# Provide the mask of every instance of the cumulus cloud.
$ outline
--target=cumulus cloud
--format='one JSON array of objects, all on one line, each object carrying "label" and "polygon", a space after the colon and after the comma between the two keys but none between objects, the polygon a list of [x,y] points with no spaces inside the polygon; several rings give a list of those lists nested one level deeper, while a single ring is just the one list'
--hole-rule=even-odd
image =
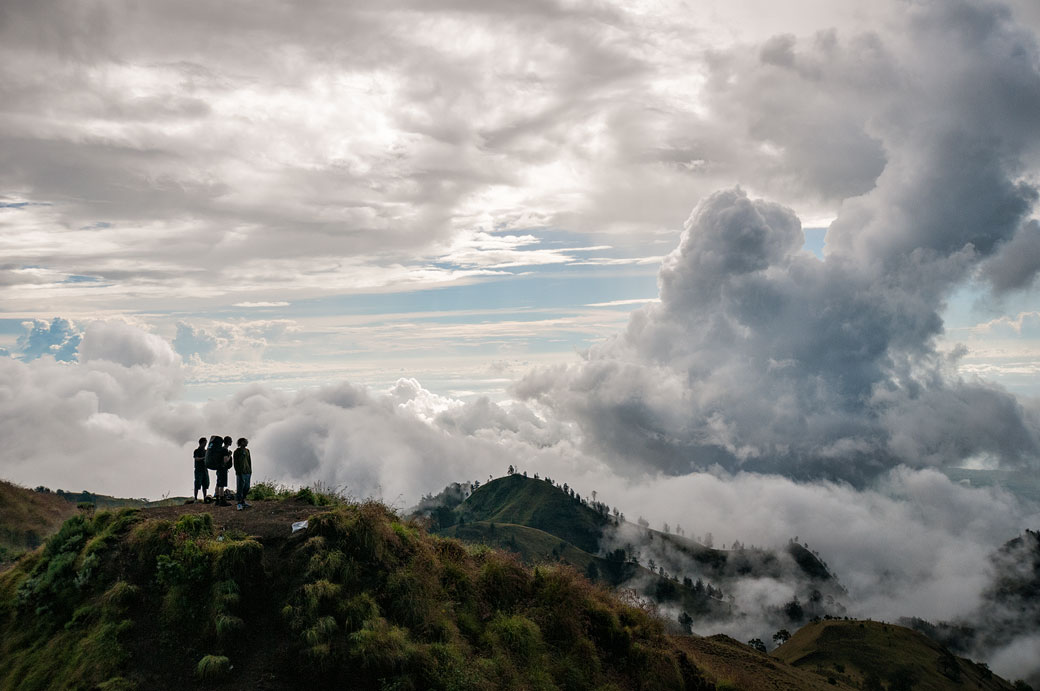
[{"label": "cumulus cloud", "polygon": [[[838,82],[869,108],[861,123],[884,148],[886,160],[871,189],[847,199],[827,234],[827,254],[822,262],[803,251],[801,226],[793,211],[733,189],[704,198],[687,220],[679,247],[664,260],[659,276],[661,302],[634,312],[625,333],[589,351],[583,363],[530,374],[515,387],[520,397],[541,402],[585,429],[588,448],[622,468],[680,474],[714,465],[785,473],[801,477],[842,477],[859,483],[900,463],[915,466],[958,464],[975,457],[1010,466],[1030,464],[1040,451],[1039,413],[993,385],[961,380],[936,347],[946,298],[981,264],[1019,243],[1038,192],[1019,177],[1038,140],[1037,120],[1023,116],[1022,99],[1040,104],[1040,75],[1034,38],[1014,25],[1001,7],[957,2],[914,6],[906,39],[915,43],[912,53],[897,38],[890,46],[875,35],[844,42],[829,33],[803,45],[788,36],[766,42],[760,56],[771,79],[797,94],[814,84]],[[1015,265],[1000,275],[1019,286],[1027,270]],[[891,95],[866,101],[864,89],[891,88]]]},{"label": "cumulus cloud", "polygon": [[182,320],[176,323],[176,334],[172,342],[173,347],[184,359],[208,363],[254,361],[259,360],[272,342],[276,342],[297,328],[292,320],[232,320],[225,322],[209,322],[202,324],[192,324]]},{"label": "cumulus cloud", "polygon": [[59,361],[73,361],[77,359],[77,352],[82,336],[81,332],[68,320],[56,316],[50,323],[42,320],[35,320],[23,323],[26,332],[17,338],[17,346],[22,360],[31,360],[48,355]]}]

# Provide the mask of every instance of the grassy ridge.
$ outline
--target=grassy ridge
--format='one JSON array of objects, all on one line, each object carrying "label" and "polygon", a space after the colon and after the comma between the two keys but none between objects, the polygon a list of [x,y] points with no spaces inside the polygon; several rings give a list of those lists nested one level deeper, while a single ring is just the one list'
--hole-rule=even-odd
[{"label": "grassy ridge", "polygon": [[916,631],[899,626],[871,621],[822,621],[809,624],[797,631],[792,638],[772,652],[773,656],[795,667],[816,672],[823,677],[831,678],[863,688],[881,688],[882,682],[887,689],[912,689],[916,691],[945,691],[957,689],[1010,690],[1014,687],[989,671],[985,666],[952,655],[947,649]]},{"label": "grassy ridge", "polygon": [[256,677],[236,682],[236,675],[259,665],[264,658],[280,657],[262,681],[266,688],[297,688],[302,682],[320,687],[418,689],[714,689],[648,611],[626,604],[565,566],[528,568],[508,554],[428,535],[380,504],[347,504],[312,516],[308,528],[276,546],[217,529],[209,514],[183,514],[176,520],[148,520],[146,511],[130,509],[72,517],[39,551],[24,557],[0,579],[0,689],[80,689],[185,688],[208,678],[234,688],[250,688]]}]

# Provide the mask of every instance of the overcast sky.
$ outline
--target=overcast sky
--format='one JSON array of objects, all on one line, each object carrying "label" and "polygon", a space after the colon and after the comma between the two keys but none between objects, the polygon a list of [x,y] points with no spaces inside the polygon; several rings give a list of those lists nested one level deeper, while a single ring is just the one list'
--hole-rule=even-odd
[{"label": "overcast sky", "polygon": [[[151,497],[189,492],[188,454],[200,434],[249,436],[261,478],[298,484],[318,481],[404,506],[450,482],[499,475],[510,461],[600,494],[632,515],[702,527],[727,540],[762,543],[799,534],[818,544],[871,612],[950,617],[978,602],[987,551],[1038,521],[1036,507],[1008,494],[959,486],[937,471],[960,467],[1036,471],[1040,449],[1040,174],[1040,8],[1031,0],[1003,4],[981,0],[605,2],[104,2],[8,0],[0,4],[0,410],[5,453],[0,475],[21,483]],[[1033,638],[1001,664],[1009,670],[1040,647]],[[886,538],[911,534],[895,561]],[[906,586],[906,598],[885,601],[893,580]],[[752,503],[764,509],[735,522],[732,513]],[[835,526],[847,526],[866,541],[851,545]]]}]

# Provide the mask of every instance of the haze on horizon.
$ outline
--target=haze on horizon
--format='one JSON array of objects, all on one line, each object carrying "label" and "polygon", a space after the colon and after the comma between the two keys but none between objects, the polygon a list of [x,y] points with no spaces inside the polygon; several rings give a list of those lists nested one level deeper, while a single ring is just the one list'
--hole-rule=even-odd
[{"label": "haze on horizon", "polygon": [[[986,557],[998,545],[1040,522],[1037,505],[1000,489],[963,487],[941,472],[954,467],[1036,472],[1040,461],[1040,225],[1037,220],[1040,161],[1040,11],[1032,2],[932,1],[766,3],[381,2],[228,4],[15,1],[0,6],[0,421],[5,448],[0,476],[21,483],[138,497],[188,493],[190,449],[201,434],[249,436],[259,478],[296,484],[323,482],[403,507],[451,482],[500,475],[509,463],[590,490],[627,511],[734,540],[772,545],[799,534],[825,555],[868,616],[949,619],[974,610],[987,578]],[[1039,634],[994,659],[1012,677],[1040,653]]]}]

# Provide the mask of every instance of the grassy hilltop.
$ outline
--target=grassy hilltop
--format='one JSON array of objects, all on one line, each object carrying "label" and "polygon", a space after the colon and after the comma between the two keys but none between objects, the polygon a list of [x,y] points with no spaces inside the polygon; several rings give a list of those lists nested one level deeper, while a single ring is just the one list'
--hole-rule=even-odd
[{"label": "grassy hilltop", "polygon": [[[349,504],[316,513],[313,506],[290,501],[257,503],[254,513],[224,511],[243,527],[275,510],[279,532],[264,522],[259,535],[218,523],[198,505],[177,510],[120,510],[73,517],[40,549],[0,576],[0,689],[100,688],[184,688],[207,679],[227,688],[293,688],[301,685],[406,689],[581,688],[714,689],[649,612],[621,601],[566,567],[529,569],[507,554],[432,536],[378,504]],[[289,537],[289,521],[310,514],[309,528]]]}]

